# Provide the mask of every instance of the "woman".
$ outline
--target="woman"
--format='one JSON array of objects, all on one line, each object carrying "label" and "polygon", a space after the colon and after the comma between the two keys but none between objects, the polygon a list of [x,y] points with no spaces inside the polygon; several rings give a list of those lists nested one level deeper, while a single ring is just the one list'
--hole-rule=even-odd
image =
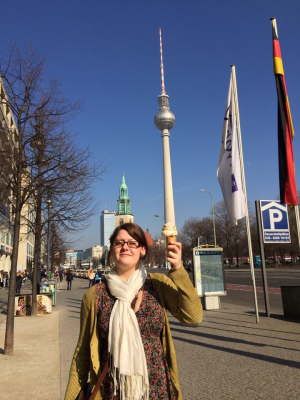
[{"label": "woman", "polygon": [[73,357],[65,400],[74,400],[87,381],[89,372],[92,389],[94,387],[102,370],[109,358],[109,370],[95,399],[115,400],[132,399],[182,399],[178,379],[176,358],[167,315],[167,310],[182,323],[196,325],[202,321],[202,308],[196,291],[193,287],[189,277],[181,263],[181,243],[171,242],[167,248],[167,259],[172,266],[168,275],[158,273],[148,274],[142,264],[148,250],[145,234],[137,224],[125,223],[115,229],[110,239],[110,257],[116,267],[103,278],[99,286],[94,286],[86,292],[82,300],[80,333],[78,343]]}]

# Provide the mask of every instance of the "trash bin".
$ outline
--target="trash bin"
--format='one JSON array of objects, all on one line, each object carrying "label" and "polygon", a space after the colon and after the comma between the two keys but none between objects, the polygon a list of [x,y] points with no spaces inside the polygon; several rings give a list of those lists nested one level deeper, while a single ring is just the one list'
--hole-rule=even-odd
[{"label": "trash bin", "polygon": [[281,286],[281,292],[282,300],[284,315],[286,317],[296,319],[300,319],[300,286]]},{"label": "trash bin", "polygon": [[254,267],[256,268],[260,268],[262,267],[260,255],[255,255],[254,260]]},{"label": "trash bin", "polygon": [[40,288],[40,293],[43,294],[48,294],[52,293],[53,299],[52,305],[54,306],[56,305],[57,289],[57,283],[56,279],[44,279],[41,281]]}]

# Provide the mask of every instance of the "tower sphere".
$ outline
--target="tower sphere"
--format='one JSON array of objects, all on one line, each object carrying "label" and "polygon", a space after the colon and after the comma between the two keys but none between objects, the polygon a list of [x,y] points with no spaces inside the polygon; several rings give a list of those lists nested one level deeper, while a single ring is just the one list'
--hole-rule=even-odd
[{"label": "tower sphere", "polygon": [[173,113],[168,109],[164,108],[165,109],[160,109],[156,114],[154,120],[155,125],[159,130],[163,131],[164,129],[168,129],[168,130],[172,129],[175,124],[175,117]]}]

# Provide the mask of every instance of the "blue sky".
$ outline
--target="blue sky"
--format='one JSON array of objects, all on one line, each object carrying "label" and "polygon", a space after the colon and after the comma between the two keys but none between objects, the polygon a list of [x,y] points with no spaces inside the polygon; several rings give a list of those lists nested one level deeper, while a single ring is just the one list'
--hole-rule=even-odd
[{"label": "blue sky", "polygon": [[84,109],[67,127],[76,134],[79,146],[91,145],[95,160],[103,160],[108,166],[108,171],[94,188],[99,204],[99,212],[87,230],[78,234],[76,248],[86,248],[100,243],[100,213],[106,204],[107,209],[116,209],[122,175],[124,170],[136,222],[155,236],[160,234],[163,221],[153,214],[163,215],[162,139],[153,121],[158,108],[157,97],[161,92],[159,41],[158,28],[162,27],[166,91],[170,98],[170,106],[177,120],[171,132],[170,141],[176,221],[179,230],[188,217],[204,217],[210,213],[210,196],[200,193],[201,187],[212,193],[215,203],[223,198],[216,175],[221,142],[221,134],[230,74],[230,65],[235,64],[236,68],[248,201],[253,209],[255,200],[276,198],[279,192],[277,149],[277,99],[272,59],[272,41],[270,17],[276,17],[286,79],[295,132],[294,147],[297,185],[300,190],[300,71],[299,33],[300,1],[256,0],[251,1],[237,0],[200,1],[182,0],[89,1],[69,0],[43,2],[39,1],[3,0],[1,6],[1,22],[0,53],[5,55],[11,43],[17,42],[21,47],[29,41],[40,54],[46,56],[49,75],[60,79],[65,96],[73,100],[84,100]]}]

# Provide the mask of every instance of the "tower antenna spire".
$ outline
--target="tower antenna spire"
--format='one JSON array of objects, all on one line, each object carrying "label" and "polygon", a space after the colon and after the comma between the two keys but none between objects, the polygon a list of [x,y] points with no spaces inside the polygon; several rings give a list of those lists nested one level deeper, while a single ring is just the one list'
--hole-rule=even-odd
[{"label": "tower antenna spire", "polygon": [[170,131],[175,124],[175,117],[169,107],[169,97],[166,93],[165,89],[164,74],[163,58],[162,41],[161,28],[159,28],[160,43],[161,73],[161,93],[158,98],[159,109],[155,116],[154,121],[156,127],[160,130],[163,141],[163,161],[164,183],[164,218],[166,223],[170,223],[175,226],[175,217],[173,193],[172,178],[171,166],[170,149],[169,139],[170,137]]},{"label": "tower antenna spire", "polygon": [[160,46],[160,52],[161,66],[160,64],[161,72],[161,84],[162,94],[166,93],[165,92],[164,74],[163,56],[162,43],[162,35],[161,28],[159,28]]}]

